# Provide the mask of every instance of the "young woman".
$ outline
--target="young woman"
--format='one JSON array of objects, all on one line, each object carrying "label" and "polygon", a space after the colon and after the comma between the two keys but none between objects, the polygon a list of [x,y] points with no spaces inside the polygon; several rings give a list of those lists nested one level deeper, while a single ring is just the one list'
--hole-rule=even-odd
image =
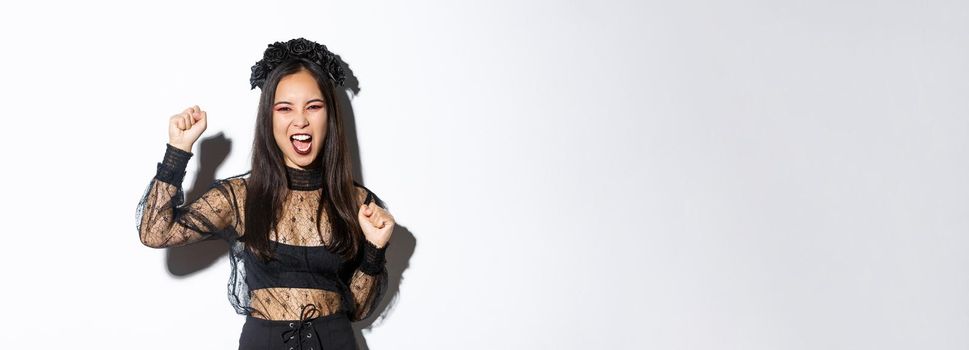
[{"label": "young woman", "polygon": [[170,118],[167,150],[139,203],[137,214],[139,237],[145,246],[156,248],[180,246],[212,238],[221,238],[229,242],[232,271],[228,285],[230,301],[238,313],[246,316],[239,342],[239,349],[357,349],[350,322],[367,318],[384,293],[387,279],[384,255],[396,221],[372,192],[352,179],[352,170],[336,97],[344,79],[339,59],[320,44],[300,38],[270,45],[253,68],[250,83],[261,88],[250,172],[215,181],[199,199],[184,206],[181,184],[193,145],[206,128],[207,113],[195,105]]}]

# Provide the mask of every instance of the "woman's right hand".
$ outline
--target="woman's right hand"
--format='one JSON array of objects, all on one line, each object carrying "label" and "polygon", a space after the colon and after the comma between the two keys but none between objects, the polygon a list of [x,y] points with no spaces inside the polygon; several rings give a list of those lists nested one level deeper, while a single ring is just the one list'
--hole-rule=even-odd
[{"label": "woman's right hand", "polygon": [[206,129],[207,113],[195,105],[178,114],[174,115],[170,118],[169,131],[169,144],[186,152],[190,152],[195,142]]}]

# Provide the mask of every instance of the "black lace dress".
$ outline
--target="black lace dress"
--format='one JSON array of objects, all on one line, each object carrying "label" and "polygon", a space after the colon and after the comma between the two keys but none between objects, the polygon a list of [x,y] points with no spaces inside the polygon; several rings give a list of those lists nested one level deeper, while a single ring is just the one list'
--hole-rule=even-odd
[{"label": "black lace dress", "polygon": [[[384,257],[387,246],[379,248],[364,239],[356,259],[346,260],[328,250],[330,235],[326,212],[318,217],[319,200],[322,193],[322,168],[306,170],[287,167],[288,187],[280,219],[270,236],[276,259],[266,262],[260,261],[239,239],[244,233],[245,206],[247,173],[215,181],[197,200],[185,205],[181,185],[187,163],[192,155],[168,144],[164,156],[137,207],[136,220],[141,242],[147,246],[157,248],[181,246],[208,239],[221,239],[228,242],[231,271],[228,284],[229,301],[237,313],[254,319],[272,321],[305,321],[312,317],[344,314],[350,322],[367,318],[386,290],[387,276]],[[368,189],[356,183],[358,204],[374,200],[383,208],[382,202]],[[293,329],[293,322],[281,322],[289,325]]]}]

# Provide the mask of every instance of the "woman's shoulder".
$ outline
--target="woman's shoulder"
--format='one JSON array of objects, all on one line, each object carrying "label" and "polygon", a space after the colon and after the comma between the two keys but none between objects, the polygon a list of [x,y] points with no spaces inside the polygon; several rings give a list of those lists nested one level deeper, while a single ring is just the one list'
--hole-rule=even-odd
[{"label": "woman's shoulder", "polygon": [[245,192],[247,181],[251,171],[247,171],[247,172],[240,174],[227,177],[216,180],[213,184],[213,186],[220,186],[230,190],[238,194],[244,194]]},{"label": "woman's shoulder", "polygon": [[222,179],[222,181],[231,182],[229,183],[235,184],[244,185],[246,182],[252,171],[248,171],[237,175],[230,176]]}]

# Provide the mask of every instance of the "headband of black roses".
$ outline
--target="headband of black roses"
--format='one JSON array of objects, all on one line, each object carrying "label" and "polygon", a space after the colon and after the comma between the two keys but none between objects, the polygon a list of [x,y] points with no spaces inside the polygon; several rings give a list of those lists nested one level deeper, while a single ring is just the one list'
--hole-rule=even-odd
[{"label": "headband of black roses", "polygon": [[336,84],[342,86],[345,78],[340,59],[335,55],[327,50],[326,46],[300,37],[286,42],[278,42],[268,45],[261,60],[256,62],[251,68],[250,84],[252,89],[258,86],[262,89],[269,72],[286,60],[303,58],[318,64]]}]

